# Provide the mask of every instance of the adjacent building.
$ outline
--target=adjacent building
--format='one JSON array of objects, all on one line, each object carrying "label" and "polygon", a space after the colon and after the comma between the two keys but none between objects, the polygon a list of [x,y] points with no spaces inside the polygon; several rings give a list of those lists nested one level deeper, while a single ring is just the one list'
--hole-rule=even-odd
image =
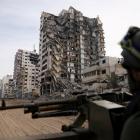
[{"label": "adjacent building", "polygon": [[2,98],[7,97],[14,97],[14,89],[13,76],[11,75],[7,75],[3,77],[2,80],[2,92],[1,96]]},{"label": "adjacent building", "polygon": [[39,93],[38,80],[38,75],[39,71],[38,64],[38,58],[39,56],[34,49],[34,51],[28,51],[20,49],[19,49],[16,54],[15,56],[14,69],[14,75],[13,77],[15,85],[15,91],[17,96],[20,97],[26,97],[33,96],[33,94],[38,93]]},{"label": "adjacent building", "polygon": [[100,92],[104,90],[104,89],[115,88],[119,87],[120,88],[126,88],[127,90],[128,84],[127,75],[127,71],[122,67],[121,63],[122,59],[114,57],[105,56],[99,60],[92,66],[88,67],[89,68],[84,69],[82,75],[83,73],[82,83],[89,89],[94,89],[96,91]]},{"label": "adjacent building", "polygon": [[2,79],[0,79],[0,97],[2,97]]},{"label": "adjacent building", "polygon": [[50,92],[50,90],[55,88],[53,83],[59,78],[67,79],[72,82],[81,83],[82,79],[82,73],[85,68],[91,65],[97,60],[105,55],[104,44],[104,35],[102,26],[102,22],[100,21],[99,17],[95,18],[90,18],[83,16],[83,14],[72,7],[71,6],[68,10],[64,10],[57,16],[49,13],[43,12],[41,16],[40,31],[39,55],[39,60],[40,72],[39,77],[41,89],[42,93]]}]

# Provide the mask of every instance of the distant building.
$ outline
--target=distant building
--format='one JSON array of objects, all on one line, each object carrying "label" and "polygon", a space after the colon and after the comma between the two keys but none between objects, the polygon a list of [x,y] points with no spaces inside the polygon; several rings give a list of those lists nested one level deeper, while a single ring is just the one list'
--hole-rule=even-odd
[{"label": "distant building", "polygon": [[14,94],[14,90],[13,79],[12,75],[7,75],[3,77],[2,80],[2,95],[1,96],[2,98],[5,97],[13,96]]},{"label": "distant building", "polygon": [[71,7],[67,10],[62,10],[62,12],[57,16],[53,15],[49,13],[43,12],[41,16],[40,31],[40,36],[39,55],[40,75],[39,75],[42,93],[46,93],[47,92],[49,88],[51,91],[52,84],[52,77],[48,76],[50,75],[48,74],[53,75],[53,79],[61,78],[65,78],[73,82],[80,83],[81,83],[82,78],[82,74],[81,74],[84,68],[89,67],[93,62],[97,60],[101,57],[105,55],[104,44],[104,36],[102,26],[102,24],[99,18],[100,17],[94,18],[89,18],[84,16],[81,12],[76,10],[72,7]]},{"label": "distant building", "polygon": [[39,57],[36,51],[28,51],[19,49],[16,54],[15,56],[14,69],[14,75],[13,77],[15,85],[16,86],[15,91],[18,97],[28,97],[33,95],[33,93],[37,93],[39,92],[38,83],[38,75],[39,71],[38,64],[38,57]]},{"label": "distant building", "polygon": [[14,92],[15,88],[15,85],[13,79],[14,78],[10,79],[9,78],[8,85],[8,92],[7,96],[10,97],[15,97],[15,90]]},{"label": "distant building", "polygon": [[101,92],[105,89],[110,88],[118,88],[116,87],[123,88],[128,88],[127,72],[122,66],[120,62],[123,61],[119,58],[106,56],[105,57],[96,62],[94,65],[87,68],[83,70],[83,77],[82,82],[86,87],[90,89],[95,89],[93,90]]},{"label": "distant building", "polygon": [[0,79],[0,98],[2,95],[2,79]]}]

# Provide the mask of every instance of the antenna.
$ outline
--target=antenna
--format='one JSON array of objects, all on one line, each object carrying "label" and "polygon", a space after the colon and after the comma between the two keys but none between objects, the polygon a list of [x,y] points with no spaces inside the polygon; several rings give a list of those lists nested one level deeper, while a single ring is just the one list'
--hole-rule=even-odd
[{"label": "antenna", "polygon": [[33,48],[33,52],[36,52],[35,45],[34,43]]}]

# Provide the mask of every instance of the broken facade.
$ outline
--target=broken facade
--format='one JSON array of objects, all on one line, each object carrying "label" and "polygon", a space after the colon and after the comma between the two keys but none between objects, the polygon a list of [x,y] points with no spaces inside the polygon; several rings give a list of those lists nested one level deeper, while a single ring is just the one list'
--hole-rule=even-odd
[{"label": "broken facade", "polygon": [[38,64],[38,57],[39,57],[35,50],[33,51],[28,51],[19,49],[16,54],[15,56],[14,69],[14,75],[13,77],[15,84],[16,87],[15,88],[16,96],[19,97],[23,97],[21,98],[32,96],[36,93],[36,95],[39,91],[38,82],[38,75],[39,71]]},{"label": "broken facade", "polygon": [[89,67],[83,70],[83,75],[82,82],[85,88],[90,89],[88,90],[93,90],[97,92],[102,92],[106,89],[114,89],[116,88],[125,89],[123,88],[128,89],[128,76],[127,71],[123,68],[121,64],[122,60],[123,59],[119,58],[106,56],[96,62],[96,64]]},{"label": "broken facade", "polygon": [[81,83],[82,76],[82,72],[84,68],[88,67],[97,60],[101,57],[105,55],[104,44],[104,37],[103,33],[102,24],[99,18],[100,17],[94,18],[90,18],[83,16],[83,14],[72,7],[70,7],[69,10],[62,10],[62,12],[57,16],[44,12],[43,12],[41,16],[40,33],[39,59],[40,71],[40,77],[41,91],[44,95],[44,93],[54,91],[56,87],[55,83],[56,83],[58,78],[65,79],[69,80],[69,81],[77,83]]}]

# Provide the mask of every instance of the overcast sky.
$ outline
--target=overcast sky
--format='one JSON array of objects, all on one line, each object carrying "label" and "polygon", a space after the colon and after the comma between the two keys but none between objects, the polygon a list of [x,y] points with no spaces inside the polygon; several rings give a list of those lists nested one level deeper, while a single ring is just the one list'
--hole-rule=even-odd
[{"label": "overcast sky", "polygon": [[37,51],[39,47],[39,36],[40,16],[42,11],[44,11],[57,15],[61,12],[62,9],[67,9],[71,6],[78,10],[82,12],[84,16],[92,18],[99,16],[103,24],[104,33],[105,39],[106,55],[120,57],[121,50],[118,43],[124,35],[130,26],[140,26],[140,4],[139,0],[0,0],[0,78],[7,74],[13,74],[14,61],[14,57],[16,52],[18,48],[29,50],[33,50],[34,43]]}]

